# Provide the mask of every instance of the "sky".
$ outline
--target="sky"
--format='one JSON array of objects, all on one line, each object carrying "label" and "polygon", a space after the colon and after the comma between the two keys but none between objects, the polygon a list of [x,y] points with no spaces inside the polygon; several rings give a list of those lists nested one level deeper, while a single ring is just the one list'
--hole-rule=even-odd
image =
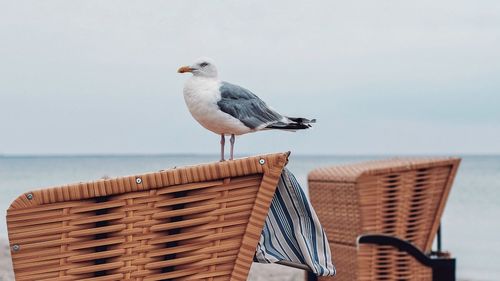
[{"label": "sky", "polygon": [[192,119],[183,101],[182,88],[189,76],[176,73],[178,67],[194,62],[198,57],[211,57],[216,61],[221,79],[247,87],[282,114],[318,119],[312,130],[297,132],[261,132],[236,138],[236,154],[250,154],[290,150],[300,154],[499,154],[500,148],[500,1],[437,1],[164,1],[10,1],[0,0],[0,154],[94,154],[219,153],[219,137],[203,128]]}]

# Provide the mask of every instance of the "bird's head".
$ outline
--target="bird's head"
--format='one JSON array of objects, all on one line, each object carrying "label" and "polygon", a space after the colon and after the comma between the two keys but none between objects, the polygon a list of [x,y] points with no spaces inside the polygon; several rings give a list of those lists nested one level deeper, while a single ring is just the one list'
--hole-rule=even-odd
[{"label": "bird's head", "polygon": [[184,66],[178,69],[178,73],[183,73],[190,72],[195,76],[200,76],[205,77],[216,78],[218,75],[217,69],[215,65],[213,60],[208,58],[203,58],[199,59],[193,64],[189,66]]}]

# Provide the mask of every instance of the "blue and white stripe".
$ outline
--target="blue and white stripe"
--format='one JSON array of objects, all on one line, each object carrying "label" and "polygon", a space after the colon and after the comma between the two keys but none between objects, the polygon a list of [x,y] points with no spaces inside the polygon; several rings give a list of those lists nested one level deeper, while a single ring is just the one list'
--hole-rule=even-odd
[{"label": "blue and white stripe", "polygon": [[271,203],[270,209],[256,250],[255,261],[262,263],[273,263],[284,261],[306,265],[318,276],[334,276],[336,271],[332,261],[331,254],[326,235],[315,213],[303,191],[293,174],[286,169],[284,169],[280,178],[275,195]]}]

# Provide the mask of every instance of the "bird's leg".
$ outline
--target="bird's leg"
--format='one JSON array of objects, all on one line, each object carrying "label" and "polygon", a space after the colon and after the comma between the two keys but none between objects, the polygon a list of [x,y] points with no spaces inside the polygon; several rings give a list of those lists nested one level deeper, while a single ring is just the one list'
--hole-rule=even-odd
[{"label": "bird's leg", "polygon": [[230,141],[231,146],[230,147],[230,160],[233,160],[234,142],[235,144],[235,135],[233,134],[231,134]]},{"label": "bird's leg", "polygon": [[224,156],[225,139],[225,135],[223,134],[221,134],[221,138],[220,142],[221,148],[221,155],[220,162],[225,161]]}]

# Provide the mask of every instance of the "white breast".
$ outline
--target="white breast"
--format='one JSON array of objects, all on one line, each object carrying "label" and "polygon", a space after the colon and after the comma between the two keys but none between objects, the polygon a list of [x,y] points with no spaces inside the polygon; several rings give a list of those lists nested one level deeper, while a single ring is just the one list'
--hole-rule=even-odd
[{"label": "white breast", "polygon": [[252,131],[251,129],[245,126],[242,122],[228,114],[221,111],[218,106],[217,103],[221,98],[219,89],[221,84],[220,80],[209,78],[192,76],[186,83],[184,87],[184,98],[187,106],[192,116],[205,128],[217,134],[230,134],[241,135]]}]

